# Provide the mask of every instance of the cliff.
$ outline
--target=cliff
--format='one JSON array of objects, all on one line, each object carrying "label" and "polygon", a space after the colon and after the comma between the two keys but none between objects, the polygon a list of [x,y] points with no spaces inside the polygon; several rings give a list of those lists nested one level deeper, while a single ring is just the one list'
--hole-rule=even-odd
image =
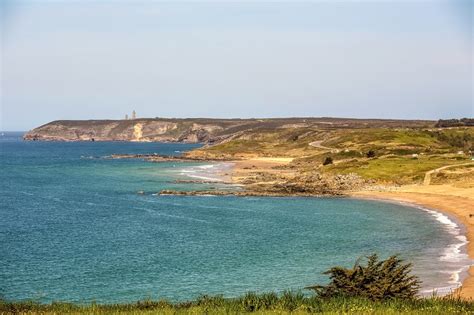
[{"label": "cliff", "polygon": [[130,120],[64,120],[54,121],[36,128],[28,132],[24,136],[24,140],[63,141],[138,141],[149,142],[153,141],[160,142],[185,142],[189,143],[206,142],[211,142],[227,136],[225,130],[241,124],[237,121],[202,120],[198,119],[193,120],[185,119],[134,119]]},{"label": "cliff", "polygon": [[265,119],[208,119],[204,118],[178,119],[156,118],[152,119],[110,120],[60,120],[51,122],[31,130],[24,135],[24,140],[61,141],[141,141],[203,143],[218,143],[239,137],[251,131],[300,128],[305,127],[330,129],[335,128],[355,128],[380,127],[423,127],[435,125],[432,121],[383,120],[371,119],[317,118],[287,118]]}]

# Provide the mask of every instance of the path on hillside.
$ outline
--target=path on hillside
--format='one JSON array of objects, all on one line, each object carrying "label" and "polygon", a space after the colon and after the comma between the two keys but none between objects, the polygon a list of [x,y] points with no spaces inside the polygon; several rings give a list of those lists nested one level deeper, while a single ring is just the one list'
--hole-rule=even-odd
[{"label": "path on hillside", "polygon": [[460,164],[449,165],[437,168],[426,172],[425,175],[423,183],[424,186],[430,185],[431,181],[432,174],[437,173],[440,171],[450,168],[454,167],[470,165],[474,165],[474,162],[470,162],[466,163]]},{"label": "path on hillside", "polygon": [[320,144],[326,140],[317,140],[319,141],[314,141],[309,143],[309,145],[313,147],[318,148],[325,150],[329,150],[333,153],[338,153],[339,151],[338,149],[327,147]]}]

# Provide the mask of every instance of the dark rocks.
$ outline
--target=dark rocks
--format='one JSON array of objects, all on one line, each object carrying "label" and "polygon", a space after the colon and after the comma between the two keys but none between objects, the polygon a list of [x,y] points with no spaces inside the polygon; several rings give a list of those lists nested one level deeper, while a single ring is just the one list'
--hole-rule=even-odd
[{"label": "dark rocks", "polygon": [[220,181],[216,180],[175,180],[174,183],[185,184],[233,184],[229,182]]},{"label": "dark rocks", "polygon": [[207,161],[211,162],[216,161],[233,161],[230,159],[220,159],[218,158],[214,159],[210,159],[205,157],[195,156],[182,155],[176,156],[167,155],[151,154],[112,154],[112,155],[104,157],[110,159],[143,159],[152,162],[176,162],[203,161]]},{"label": "dark rocks", "polygon": [[[169,195],[184,196],[238,196],[243,197],[250,196],[257,197],[255,196],[278,197],[298,196],[311,197],[317,197],[322,195],[322,194],[298,193],[294,193],[290,194],[283,192],[257,191],[252,191],[242,190],[244,191],[236,190],[217,190],[189,191],[167,190],[163,190],[158,193],[158,195],[163,196]],[[339,194],[336,196],[340,196],[343,194]],[[335,196],[337,195],[329,194]]]}]

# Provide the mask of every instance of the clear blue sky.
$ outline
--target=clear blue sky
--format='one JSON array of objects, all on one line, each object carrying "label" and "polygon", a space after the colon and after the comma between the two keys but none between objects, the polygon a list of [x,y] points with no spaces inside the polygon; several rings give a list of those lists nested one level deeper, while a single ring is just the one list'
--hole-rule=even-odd
[{"label": "clear blue sky", "polygon": [[441,118],[473,116],[473,1],[382,1],[352,2],[316,1],[303,3],[285,2],[221,2],[81,1],[3,1],[1,7],[2,89],[0,130],[27,130],[55,119],[118,119],[135,109],[139,117],[261,117],[316,116],[433,119]]}]

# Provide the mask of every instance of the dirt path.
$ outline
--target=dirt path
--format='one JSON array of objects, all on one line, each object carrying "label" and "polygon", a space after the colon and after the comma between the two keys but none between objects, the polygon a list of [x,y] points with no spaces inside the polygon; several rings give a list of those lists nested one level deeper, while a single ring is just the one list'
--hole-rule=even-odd
[{"label": "dirt path", "polygon": [[321,149],[326,150],[328,150],[332,152],[333,153],[338,153],[339,151],[338,149],[327,147],[320,144],[326,140],[317,140],[319,141],[314,141],[308,144],[310,145],[310,146]]},{"label": "dirt path", "polygon": [[474,162],[467,162],[469,163],[457,164],[444,166],[436,169],[431,170],[425,173],[424,182],[423,180],[423,185],[427,186],[430,185],[431,181],[432,174],[437,173],[440,171],[450,168],[459,166],[474,165]]}]

